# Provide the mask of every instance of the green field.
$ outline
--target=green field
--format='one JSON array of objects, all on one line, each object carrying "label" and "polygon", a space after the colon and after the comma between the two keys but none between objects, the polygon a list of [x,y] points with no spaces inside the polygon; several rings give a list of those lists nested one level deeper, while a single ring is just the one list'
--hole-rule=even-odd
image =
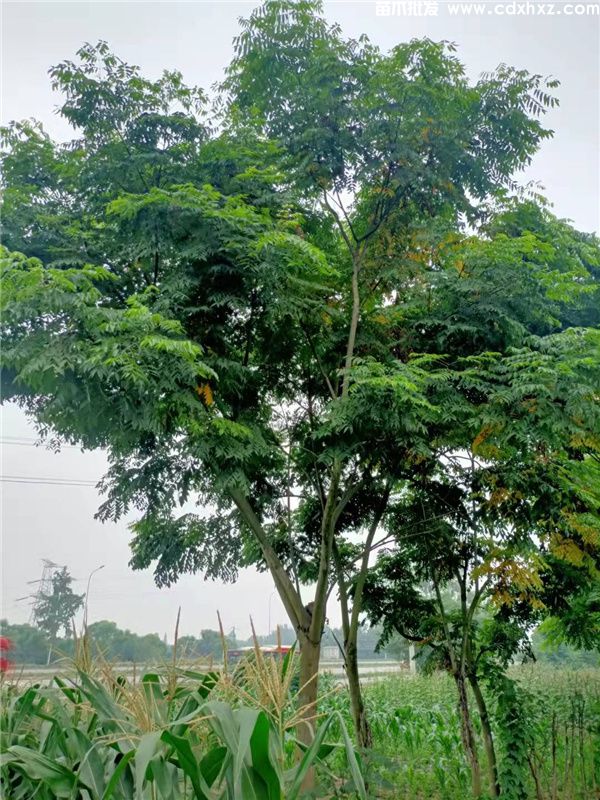
[{"label": "green field", "polygon": [[[376,752],[390,759],[379,768],[388,783],[389,797],[416,800],[462,800],[470,794],[469,776],[461,748],[459,719],[456,707],[456,693],[450,676],[441,674],[428,677],[391,677],[364,687],[374,736]],[[600,795],[600,670],[570,671],[531,666],[513,669],[512,674],[529,693],[526,719],[530,722],[531,744],[528,783],[531,800],[592,800]],[[344,692],[337,692],[326,699],[324,706],[340,709],[351,724]]]},{"label": "green field", "polygon": [[[189,798],[236,800],[309,797],[301,790],[302,767],[316,767],[318,797],[358,797],[422,800],[463,800],[470,795],[469,773],[462,752],[454,686],[449,676],[387,676],[366,684],[365,693],[375,743],[372,753],[356,752],[350,743],[352,727],[346,688],[334,676],[322,676],[318,727],[320,747],[298,764],[293,737],[295,676],[290,664],[250,662],[231,673],[211,676],[180,667],[164,669],[140,679],[122,678],[107,665],[89,674],[82,671],[74,682],[58,678],[36,685],[3,682],[2,691],[2,797],[11,800],[67,798],[74,800],[183,800]],[[600,670],[572,671],[533,667],[514,668],[511,675],[525,691],[527,797],[533,800],[593,800],[600,795]],[[510,788],[510,761],[507,741],[497,737],[502,782]]]}]

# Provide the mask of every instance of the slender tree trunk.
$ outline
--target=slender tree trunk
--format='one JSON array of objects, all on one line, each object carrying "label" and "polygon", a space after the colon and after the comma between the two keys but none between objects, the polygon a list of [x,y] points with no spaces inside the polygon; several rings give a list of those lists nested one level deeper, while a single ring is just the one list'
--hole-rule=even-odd
[{"label": "slender tree trunk", "polygon": [[488,710],[477,676],[474,674],[469,674],[469,682],[473,691],[481,722],[482,728],[483,740],[486,753],[490,787],[490,791],[493,798],[499,797],[501,792],[498,774],[498,768],[493,736]]},{"label": "slender tree trunk", "polygon": [[362,601],[369,563],[369,559],[375,535],[388,504],[390,493],[389,484],[383,493],[368,532],[358,574],[355,582],[352,608],[349,612],[348,593],[344,573],[336,549],[334,555],[336,565],[344,636],[344,648],[345,666],[348,683],[355,732],[358,744],[363,748],[371,748],[373,744],[372,732],[368,720],[360,682],[357,653],[357,645],[359,625],[359,616],[362,609]]},{"label": "slender tree trunk", "polygon": [[[313,738],[318,688],[318,675],[322,635],[325,622],[331,563],[337,520],[345,504],[344,500],[338,500],[343,464],[337,456],[332,465],[329,485],[323,509],[318,577],[311,614],[303,607],[300,595],[271,544],[259,519],[247,498],[237,488],[231,491],[232,499],[259,542],[262,552],[282,601],[296,630],[301,645],[299,704],[300,719],[297,734],[302,743],[310,744]],[[364,248],[353,249],[341,225],[340,229],[350,247],[353,262],[352,281],[352,305],[340,395],[340,399],[346,399],[350,385],[350,375],[360,314],[359,275]],[[302,785],[305,791],[312,789],[315,775],[310,772]]]},{"label": "slender tree trunk", "polygon": [[[481,771],[478,756],[475,736],[470,713],[466,683],[465,660],[466,662],[467,645],[466,632],[463,630],[463,641],[459,654],[454,645],[450,631],[438,580],[433,572],[432,579],[435,591],[447,649],[451,665],[452,674],[455,681],[458,693],[458,704],[461,726],[461,738],[464,750],[471,773],[472,787],[472,793],[475,798],[479,798],[482,792]],[[464,585],[458,580],[461,591],[462,608],[464,614],[465,598]]]},{"label": "slender tree trunk", "polygon": [[297,730],[297,734],[300,742],[308,746],[312,742],[315,726],[315,718],[317,710],[318,678],[321,644],[315,644],[306,637],[302,637],[300,652],[300,666],[299,689],[297,702],[299,715],[299,722]]},{"label": "slender tree trunk", "polygon": [[368,720],[361,687],[357,655],[357,641],[358,627],[352,625],[348,601],[348,594],[344,574],[337,549],[335,546],[333,552],[336,568],[344,642],[343,650],[344,664],[345,671],[347,676],[353,722],[357,742],[361,748],[371,748],[373,744],[372,732]]},{"label": "slender tree trunk", "polygon": [[[320,655],[320,643],[325,611],[325,598],[318,594],[326,592],[327,586],[322,574],[317,589],[312,615],[304,606],[300,595],[286,571],[284,566],[270,543],[267,535],[260,521],[247,498],[240,491],[232,490],[232,497],[241,514],[256,536],[278,592],[290,620],[296,631],[300,647],[300,683],[298,701],[299,721],[297,729],[298,740],[308,746],[312,742],[314,727],[318,686],[318,674]],[[303,790],[308,793],[314,785],[314,772],[310,770],[303,783]],[[315,626],[315,609],[318,605],[321,622]],[[318,635],[312,635],[312,629],[318,630]],[[320,596],[320,603],[316,602]]]},{"label": "slender tree trunk", "polygon": [[[306,748],[310,746],[315,735],[318,692],[318,677],[321,647],[319,643],[315,645],[309,638],[303,635],[300,639],[300,664],[299,687],[297,701],[298,723],[296,727],[296,735],[300,743]],[[302,792],[307,795],[311,795],[315,787],[315,769],[311,767],[307,772],[302,783]]]},{"label": "slender tree trunk", "polygon": [[359,677],[356,642],[348,642],[346,646],[346,671],[350,696],[353,721],[358,744],[362,748],[371,748],[373,745],[373,740],[372,731],[368,719]]},{"label": "slender tree trunk", "polygon": [[461,722],[461,738],[471,773],[472,793],[474,798],[480,798],[482,793],[482,786],[481,771],[477,749],[477,745],[470,712],[467,690],[466,679],[463,672],[459,671],[453,674],[457,688],[459,699],[459,711]]},{"label": "slender tree trunk", "polygon": [[50,665],[52,657],[56,642],[57,632],[51,635],[48,651],[46,666]]}]

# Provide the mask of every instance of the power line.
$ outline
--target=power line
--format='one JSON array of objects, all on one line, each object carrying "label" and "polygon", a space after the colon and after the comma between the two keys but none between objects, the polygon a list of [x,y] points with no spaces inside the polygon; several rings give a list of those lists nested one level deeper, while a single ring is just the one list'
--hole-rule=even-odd
[{"label": "power line", "polygon": [[97,487],[98,481],[66,478],[60,478],[48,476],[31,476],[9,475],[0,475],[0,481],[8,483],[16,483],[32,485],[46,485],[69,486]]},{"label": "power line", "polygon": [[[26,437],[9,436],[0,437],[0,443],[7,445],[23,446],[38,447],[51,445],[53,443]],[[67,449],[82,450],[81,446],[58,443],[57,441],[57,446],[61,449]]]}]

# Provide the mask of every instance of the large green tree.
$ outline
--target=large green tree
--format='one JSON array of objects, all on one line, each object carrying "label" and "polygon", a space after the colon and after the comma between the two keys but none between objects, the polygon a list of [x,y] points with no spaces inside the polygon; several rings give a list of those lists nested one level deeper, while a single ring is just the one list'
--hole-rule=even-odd
[{"label": "large green tree", "polygon": [[[176,72],[149,82],[101,45],[81,49],[78,63],[64,62],[50,73],[65,98],[60,111],[78,132],[73,142],[57,145],[36,124],[16,124],[5,132],[3,231],[8,248],[25,254],[5,256],[3,306],[5,396],[24,405],[44,433],[110,452],[102,518],[117,518],[133,508],[141,513],[133,527],[133,564],[142,568],[155,561],[157,581],[166,584],[188,570],[232,579],[240,562],[268,567],[301,645],[301,701],[307,713],[301,736],[309,739],[328,596],[348,566],[345,552],[357,536],[365,540],[345,617],[346,656],[356,728],[363,742],[368,743],[356,664],[356,633],[369,550],[407,474],[432,457],[431,438],[464,447],[465,418],[480,423],[479,407],[517,396],[543,360],[555,365],[560,356],[540,339],[531,339],[523,317],[535,315],[543,335],[549,328],[549,290],[575,273],[584,285],[589,273],[577,260],[548,269],[550,246],[531,233],[485,232],[495,210],[515,190],[514,173],[526,165],[548,132],[538,118],[554,101],[543,78],[504,67],[472,84],[449,46],[424,40],[399,46],[386,55],[365,40],[347,40],[313,2],[268,2],[244,21],[217,110],[210,116],[202,92],[187,88]],[[477,269],[490,274],[491,293],[471,275]],[[572,420],[574,435],[588,436],[589,422]],[[180,507],[195,498],[203,508],[198,514]],[[564,418],[558,401],[551,414]]]}]

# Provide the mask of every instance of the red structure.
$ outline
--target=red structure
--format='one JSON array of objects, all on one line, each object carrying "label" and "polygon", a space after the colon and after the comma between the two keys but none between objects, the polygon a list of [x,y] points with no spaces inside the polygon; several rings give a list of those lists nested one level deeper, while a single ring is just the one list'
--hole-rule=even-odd
[{"label": "red structure", "polygon": [[7,654],[14,646],[11,640],[7,637],[0,636],[0,674],[5,674],[12,665],[12,662],[8,659]]}]

